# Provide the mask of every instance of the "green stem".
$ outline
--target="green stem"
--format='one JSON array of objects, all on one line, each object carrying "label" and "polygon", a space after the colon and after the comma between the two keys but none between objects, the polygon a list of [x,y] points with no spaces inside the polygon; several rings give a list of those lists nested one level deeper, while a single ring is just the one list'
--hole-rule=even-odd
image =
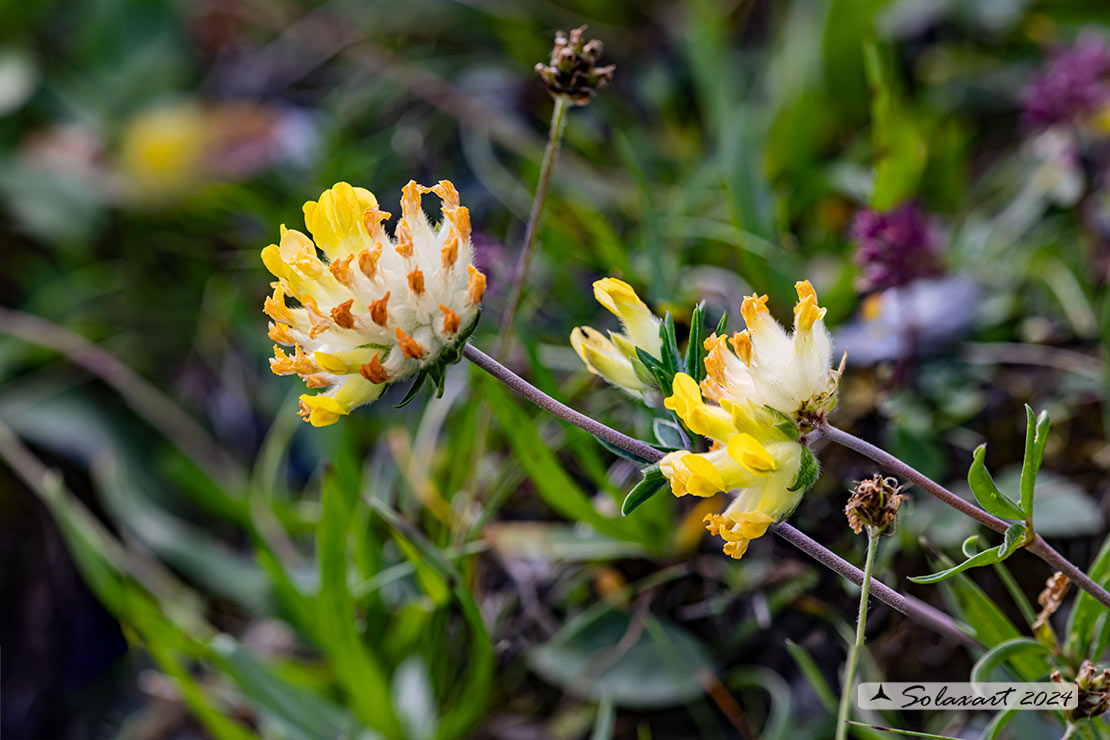
[{"label": "green stem", "polygon": [[[524,238],[513,275],[508,302],[502,315],[497,344],[497,356],[507,357],[514,335],[513,328],[530,267],[536,238],[548,190],[567,120],[567,110],[571,102],[564,96],[555,96],[547,144],[542,158],[539,178],[525,229]],[[479,462],[485,456],[492,420],[491,412],[487,404],[480,408],[475,430],[472,459]],[[462,490],[464,498],[462,511],[467,513],[473,501],[478,499],[476,474],[480,466],[475,464]],[[455,544],[461,543],[468,533],[466,527],[457,528],[453,538]]]},{"label": "green stem", "polygon": [[851,700],[854,687],[856,670],[864,643],[869,597],[879,535],[872,527],[867,526],[868,543],[863,582],[862,581],[855,642],[850,650],[845,668],[837,723],[836,740],[846,740],[848,731]]},{"label": "green stem", "polygon": [[515,320],[533,256],[535,243],[552,174],[567,121],[566,115],[570,102],[565,96],[555,96],[548,139],[541,164],[540,174],[525,230],[524,238],[514,272],[508,302],[501,318],[501,324],[497,346],[497,356],[505,357],[512,339]]}]

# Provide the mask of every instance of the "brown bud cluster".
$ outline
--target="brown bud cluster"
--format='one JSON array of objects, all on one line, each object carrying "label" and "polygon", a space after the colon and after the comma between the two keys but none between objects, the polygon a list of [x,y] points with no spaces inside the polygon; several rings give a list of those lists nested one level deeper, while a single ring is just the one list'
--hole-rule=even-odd
[{"label": "brown bud cluster", "polygon": [[603,50],[603,44],[598,40],[584,40],[585,25],[570,32],[569,36],[561,31],[557,32],[549,64],[538,63],[535,68],[543,84],[553,96],[564,96],[576,105],[583,106],[588,104],[599,89],[606,87],[611,82],[615,69],[615,65],[597,66]]},{"label": "brown bud cluster", "polygon": [[1055,572],[1046,582],[1045,587],[1039,595],[1037,600],[1042,608],[1033,625],[1034,631],[1046,625],[1051,616],[1059,609],[1070,586],[1070,580],[1061,572]]},{"label": "brown bud cluster", "polygon": [[845,509],[850,527],[858,535],[866,525],[877,533],[894,524],[901,501],[907,497],[901,493],[902,487],[895,478],[882,476],[876,472],[871,479],[857,481]]},{"label": "brown bud cluster", "polygon": [[[1110,706],[1110,669],[1092,664],[1090,660],[1084,660],[1073,683],[1078,687],[1078,707],[1067,711],[1067,718],[1072,722],[1097,716],[1105,713]],[[1053,671],[1050,675],[1052,682],[1067,683],[1059,671]]]}]

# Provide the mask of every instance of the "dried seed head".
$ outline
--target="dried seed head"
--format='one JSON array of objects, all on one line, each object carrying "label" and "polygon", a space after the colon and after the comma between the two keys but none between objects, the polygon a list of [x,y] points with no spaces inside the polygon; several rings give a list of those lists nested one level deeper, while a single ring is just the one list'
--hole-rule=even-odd
[{"label": "dried seed head", "polygon": [[1039,595],[1037,600],[1042,608],[1033,626],[1034,631],[1046,625],[1051,616],[1059,609],[1070,585],[1070,580],[1061,572],[1055,572],[1046,582],[1045,587]]},{"label": "dried seed head", "polygon": [[[1071,722],[1102,715],[1110,708],[1110,669],[1095,665],[1088,659],[1083,661],[1073,683],[1078,689],[1078,707],[1067,711],[1067,717]],[[1050,674],[1050,680],[1059,683],[1069,683],[1057,669]]]},{"label": "dried seed head", "polygon": [[859,535],[865,525],[874,530],[876,534],[893,525],[901,502],[906,496],[901,493],[902,487],[895,478],[882,476],[876,472],[871,479],[857,481],[845,509],[849,524],[853,531]]},{"label": "dried seed head", "polygon": [[576,105],[583,106],[588,104],[599,89],[606,87],[611,82],[615,69],[614,64],[602,67],[597,65],[603,50],[603,44],[598,40],[584,40],[585,25],[570,32],[569,36],[560,30],[556,35],[549,65],[537,64],[535,68],[543,84],[554,97],[563,96]]}]

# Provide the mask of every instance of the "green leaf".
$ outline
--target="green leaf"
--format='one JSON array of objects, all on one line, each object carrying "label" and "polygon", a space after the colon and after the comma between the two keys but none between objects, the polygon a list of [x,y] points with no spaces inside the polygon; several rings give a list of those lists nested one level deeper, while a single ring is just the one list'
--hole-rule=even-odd
[{"label": "green leaf", "polygon": [[280,736],[292,740],[312,740],[323,734],[330,737],[354,737],[362,726],[350,713],[321,695],[307,690],[281,677],[250,650],[227,634],[219,634],[209,644],[211,660],[224,672],[234,680],[239,690],[249,699],[256,710],[280,732]]},{"label": "green leaf", "polygon": [[802,445],[802,461],[797,475],[794,481],[788,489],[791,492],[802,490],[803,492],[809,489],[816,481],[820,475],[820,467],[819,463],[815,457],[805,445]]},{"label": "green leaf", "polygon": [[1035,419],[1033,409],[1027,404],[1025,407],[1027,416],[1027,427],[1024,458],[1022,467],[1020,489],[1022,507],[1025,511],[1027,516],[1032,516],[1036,478],[1042,461],[1050,430],[1050,420],[1047,410],[1041,412],[1040,416]]},{"label": "green leaf", "polygon": [[1048,659],[1051,655],[1050,651],[1038,641],[1027,637],[1021,637],[1006,641],[993,647],[981,656],[976,662],[973,667],[970,680],[974,682],[989,682],[995,669],[1004,665],[1017,656],[1029,656],[1029,659],[1039,659],[1043,665],[1043,671],[1038,677],[1045,675],[1049,672],[1050,667]]},{"label": "green leaf", "polygon": [[659,445],[664,448],[671,450],[686,449],[688,441],[678,425],[674,421],[660,417],[653,419],[653,433]]},{"label": "green leaf", "polygon": [[984,729],[980,740],[996,740],[1011,720],[1015,718],[1019,710],[1015,709],[1009,709],[995,715]]},{"label": "green leaf", "polygon": [[796,736],[794,720],[792,691],[789,684],[777,673],[769,668],[758,667],[736,669],[730,672],[724,682],[727,687],[733,690],[742,687],[764,691],[769,695],[771,700],[767,718],[758,735],[761,740],[785,740]]},{"label": "green leaf", "polygon": [[879,210],[889,209],[916,193],[927,160],[926,139],[919,127],[921,119],[906,100],[901,98],[897,89],[893,57],[888,47],[870,41],[864,43],[864,57],[867,79],[872,91],[872,143],[876,156],[874,191],[871,206]]},{"label": "green leaf", "polygon": [[[970,556],[964,562],[942,571],[930,575],[917,577],[910,577],[909,580],[916,583],[929,584],[945,580],[973,567],[979,567],[1003,561],[1023,544],[1026,532],[1026,525],[1021,522],[1011,525],[1006,531],[1003,545]],[[964,544],[965,556],[969,551],[969,547],[979,538],[976,534],[966,540]]]},{"label": "green leaf", "polygon": [[600,698],[597,716],[590,736],[590,740],[612,740],[616,716],[615,710],[615,706],[611,698],[606,694]]},{"label": "green leaf", "polygon": [[975,498],[984,509],[993,515],[1004,519],[1015,520],[1026,519],[1027,513],[998,489],[985,465],[986,444],[977,446],[973,454],[973,461],[968,473],[967,479]]},{"label": "green leaf", "polygon": [[[1076,598],[1074,608],[1069,618],[1065,646],[1065,651],[1076,656],[1087,656],[1090,645],[1091,634],[1099,616],[1106,612],[1105,608],[1085,591],[1080,590]],[[1097,583],[1105,587],[1110,583],[1110,535],[1105,539],[1088,572],[1088,576]]]},{"label": "green leaf", "polygon": [[673,316],[667,312],[660,326],[660,337],[662,341],[661,354],[662,366],[672,378],[680,370],[682,360],[678,349]]},{"label": "green leaf", "polygon": [[699,383],[705,376],[704,358],[706,353],[703,345],[702,336],[704,317],[704,302],[696,304],[691,314],[690,329],[685,364],[685,371]]},{"label": "green leaf", "polygon": [[317,535],[320,586],[317,601],[317,618],[322,646],[332,662],[339,682],[352,709],[365,724],[393,736],[397,736],[398,722],[393,712],[391,694],[385,672],[364,642],[358,628],[354,601],[348,587],[347,546],[350,522],[358,492],[343,484],[342,471],[330,470],[324,479],[321,517]]},{"label": "green leaf", "polygon": [[727,321],[728,316],[727,312],[723,312],[721,317],[716,327],[715,331],[718,335],[722,335],[724,331]]},{"label": "green leaf", "polygon": [[[592,501],[566,471],[547,442],[538,433],[535,422],[523,411],[497,382],[486,377],[477,382],[483,383],[482,394],[493,411],[502,429],[508,430],[505,436],[516,460],[531,480],[542,499],[556,512],[569,520],[585,523],[602,533],[618,539],[640,541],[634,523],[606,517],[595,508]],[[655,461],[641,461],[647,465]]]},{"label": "green leaf", "polygon": [[667,479],[660,470],[658,464],[654,464],[641,471],[643,478],[629,493],[623,503],[621,511],[622,516],[627,516],[639,506],[668,485]]},{"label": "green leaf", "polygon": [[831,714],[835,714],[838,706],[837,697],[825,679],[824,675],[816,662],[805,648],[791,640],[787,639],[785,645],[788,652],[800,669],[805,677],[813,688],[824,709]]},{"label": "green leaf", "polygon": [[[678,706],[699,698],[704,692],[698,676],[713,669],[709,651],[702,642],[678,625],[649,617],[656,624],[641,630],[634,644],[603,663],[596,660],[598,655],[610,650],[626,636],[637,634],[631,630],[632,613],[606,611],[594,620],[572,623],[546,642],[531,650],[527,656],[528,665],[547,682],[592,700],[608,697],[616,706],[649,709]],[[590,681],[581,680],[588,674]]]}]

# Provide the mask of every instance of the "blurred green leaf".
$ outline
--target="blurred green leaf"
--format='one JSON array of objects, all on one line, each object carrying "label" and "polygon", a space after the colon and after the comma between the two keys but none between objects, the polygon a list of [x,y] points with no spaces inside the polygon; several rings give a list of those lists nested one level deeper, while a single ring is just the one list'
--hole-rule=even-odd
[{"label": "blurred green leaf", "polygon": [[694,637],[677,625],[661,621],[659,625],[668,640],[673,642],[681,656],[682,665],[670,667],[671,657],[643,624],[634,624],[632,616],[625,613],[608,611],[599,617],[584,624],[570,625],[547,642],[532,649],[527,656],[529,666],[547,681],[571,693],[596,701],[607,696],[618,706],[646,709],[680,705],[700,697],[704,691],[697,677],[701,671],[711,670],[708,649]]},{"label": "blurred green leaf", "polygon": [[[1033,639],[1025,637],[1020,637],[998,644],[979,657],[972,669],[970,680],[974,682],[991,682],[995,670],[1005,665],[1018,655],[1027,656],[1031,661],[1038,658],[1043,665],[1043,671],[1033,678],[1041,678],[1047,675],[1051,667],[1049,661],[1052,653],[1045,646]],[[1028,671],[1031,662],[1023,668]],[[1004,677],[997,680],[1006,680]]]},{"label": "blurred green leaf", "polygon": [[337,678],[354,711],[365,724],[391,737],[400,736],[397,718],[394,714],[389,685],[384,671],[364,642],[355,619],[355,604],[348,586],[348,562],[347,545],[350,521],[357,493],[344,484],[340,473],[330,471],[324,478],[322,514],[317,536],[317,556],[319,561],[320,583],[316,612],[320,639],[324,650],[334,665]]}]

